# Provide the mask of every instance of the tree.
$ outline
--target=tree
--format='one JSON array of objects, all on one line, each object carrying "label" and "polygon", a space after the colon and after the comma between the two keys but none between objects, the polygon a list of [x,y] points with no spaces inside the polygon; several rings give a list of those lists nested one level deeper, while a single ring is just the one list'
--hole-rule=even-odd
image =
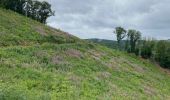
[{"label": "tree", "polygon": [[127,35],[128,37],[128,38],[130,45],[130,51],[131,53],[135,53],[136,47],[136,45],[138,41],[141,37],[141,32],[134,30],[129,30]]},{"label": "tree", "polygon": [[25,16],[30,17],[32,16],[33,11],[32,7],[33,9],[33,2],[30,0],[24,0],[26,1],[22,4],[23,8],[23,11],[25,15]]},{"label": "tree", "polygon": [[116,34],[117,38],[118,47],[120,50],[121,46],[121,41],[125,38],[126,34],[126,30],[124,28],[120,27],[116,27],[114,33]]},{"label": "tree", "polygon": [[51,5],[47,2],[44,1],[42,2],[35,0],[0,0],[0,7],[2,7],[6,9],[10,9],[11,10],[19,13],[26,16],[38,21],[45,24],[48,17],[53,16],[54,14],[54,13],[51,8]]},{"label": "tree", "polygon": [[8,3],[11,1],[9,0],[0,0],[0,7],[5,8],[6,8]]},{"label": "tree", "polygon": [[32,19],[39,21],[40,21],[41,17],[39,13],[41,9],[41,4],[42,6],[41,2],[37,1],[34,1],[32,5],[32,9],[33,13],[32,14]]},{"label": "tree", "polygon": [[43,0],[40,11],[39,12],[39,13],[41,17],[40,22],[45,24],[48,17],[55,15],[53,14],[55,13],[51,10],[51,6],[48,2],[44,1]]}]

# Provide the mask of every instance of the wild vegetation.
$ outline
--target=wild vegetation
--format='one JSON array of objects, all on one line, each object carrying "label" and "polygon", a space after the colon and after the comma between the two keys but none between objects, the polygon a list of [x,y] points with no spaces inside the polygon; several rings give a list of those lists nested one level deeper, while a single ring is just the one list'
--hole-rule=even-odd
[{"label": "wild vegetation", "polygon": [[16,12],[31,18],[45,24],[48,17],[49,17],[53,15],[54,15],[54,13],[51,9],[51,6],[48,2],[44,1],[41,2],[36,0],[0,0],[0,7],[7,9],[9,9]]},{"label": "wild vegetation", "polygon": [[170,79],[168,74],[161,70],[152,63],[150,61],[142,59],[134,55],[108,48],[107,47],[81,40],[64,32],[60,30],[51,28],[47,26],[36,21],[18,14],[11,11],[2,9],[0,7],[0,78],[0,100],[61,100],[65,99],[74,100],[94,100],[98,99],[105,100],[111,100],[115,99],[122,100],[127,99],[131,100],[136,99],[140,100],[147,99],[161,99],[166,100],[170,99]]}]

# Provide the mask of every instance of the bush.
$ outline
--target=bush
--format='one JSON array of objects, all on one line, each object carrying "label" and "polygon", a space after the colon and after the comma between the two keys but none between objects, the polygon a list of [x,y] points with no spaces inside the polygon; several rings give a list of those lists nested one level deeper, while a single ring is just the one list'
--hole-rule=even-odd
[{"label": "bush", "polygon": [[152,57],[153,55],[153,54],[155,43],[153,40],[145,40],[142,42],[141,51],[141,57],[147,59]]},{"label": "bush", "polygon": [[156,48],[156,52],[155,57],[156,61],[160,63],[159,64],[163,67],[168,68],[170,68],[170,42],[164,41],[159,41],[157,44]]}]

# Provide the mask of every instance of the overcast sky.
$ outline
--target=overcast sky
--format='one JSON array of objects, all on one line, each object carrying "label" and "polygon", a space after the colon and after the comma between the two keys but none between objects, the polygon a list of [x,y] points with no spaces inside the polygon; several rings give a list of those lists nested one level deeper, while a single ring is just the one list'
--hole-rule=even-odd
[{"label": "overcast sky", "polygon": [[113,33],[114,28],[118,26],[122,26],[126,29],[136,29],[142,32],[143,36],[147,36],[152,37],[159,39],[170,39],[170,0],[46,0],[52,4],[52,9],[55,10],[55,16],[49,18],[48,21],[48,25],[65,31],[69,33],[84,39],[89,38],[113,39],[115,40],[116,39]]}]

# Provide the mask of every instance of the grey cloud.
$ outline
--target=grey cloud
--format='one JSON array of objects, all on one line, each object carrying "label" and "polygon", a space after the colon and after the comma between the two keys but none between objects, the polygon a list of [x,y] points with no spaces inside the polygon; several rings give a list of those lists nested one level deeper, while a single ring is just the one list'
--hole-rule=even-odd
[{"label": "grey cloud", "polygon": [[165,39],[170,38],[170,10],[169,12],[170,7],[170,5],[169,7],[170,1],[168,0],[46,0],[48,1],[52,4],[52,8],[55,10],[56,14],[57,15],[48,19],[48,25],[58,28],[62,29],[81,38],[96,38],[115,39],[112,32],[113,32],[114,27],[118,26],[122,26],[126,28],[126,29],[133,28],[137,29],[143,32],[143,35],[146,36],[155,37],[161,39]]}]

